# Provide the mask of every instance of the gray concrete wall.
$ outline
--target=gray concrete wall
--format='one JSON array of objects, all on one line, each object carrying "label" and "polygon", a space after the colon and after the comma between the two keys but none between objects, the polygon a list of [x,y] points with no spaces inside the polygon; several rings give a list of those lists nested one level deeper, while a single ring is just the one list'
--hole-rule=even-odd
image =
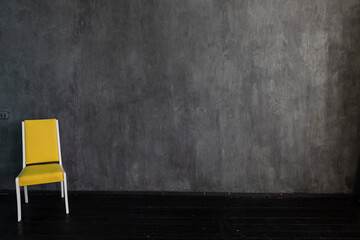
[{"label": "gray concrete wall", "polygon": [[64,166],[68,173],[70,190],[118,190],[244,192],[263,192],[350,193],[355,185],[359,158],[360,68],[360,1],[304,1],[300,0],[266,1],[204,1],[200,0],[148,1],[24,1],[0,1],[0,109],[10,110],[10,120],[0,120],[0,189],[14,189],[14,177],[21,171],[21,121],[25,119],[59,118]]}]

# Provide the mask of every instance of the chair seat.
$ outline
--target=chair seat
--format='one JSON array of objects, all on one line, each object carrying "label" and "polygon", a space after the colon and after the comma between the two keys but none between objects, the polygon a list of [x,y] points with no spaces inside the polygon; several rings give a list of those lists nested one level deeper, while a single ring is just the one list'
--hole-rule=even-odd
[{"label": "chair seat", "polygon": [[26,166],[19,176],[19,186],[26,186],[31,185],[48,183],[64,181],[63,171],[60,165],[58,164],[42,164],[40,165],[36,165]]}]

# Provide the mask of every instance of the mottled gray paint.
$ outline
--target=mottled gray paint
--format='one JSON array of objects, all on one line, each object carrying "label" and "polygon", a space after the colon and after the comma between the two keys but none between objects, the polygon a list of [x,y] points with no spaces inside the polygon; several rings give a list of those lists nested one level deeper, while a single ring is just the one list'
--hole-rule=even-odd
[{"label": "mottled gray paint", "polygon": [[349,193],[354,188],[359,157],[360,69],[360,1],[304,1],[300,0],[268,1],[177,0],[173,1],[49,1],[0,1],[0,109],[10,109],[10,120],[0,120],[0,189],[14,189],[14,178],[21,170],[21,123],[22,119],[59,118],[64,166],[68,173],[70,190],[124,190],[177,191]]}]

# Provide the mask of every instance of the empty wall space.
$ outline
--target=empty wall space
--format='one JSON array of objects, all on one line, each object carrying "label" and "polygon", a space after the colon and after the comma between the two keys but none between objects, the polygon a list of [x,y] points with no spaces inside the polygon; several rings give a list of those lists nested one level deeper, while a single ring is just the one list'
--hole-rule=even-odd
[{"label": "empty wall space", "polygon": [[[0,2],[0,109],[9,109],[9,120],[0,120],[0,190],[14,189],[14,179],[21,170],[22,164],[21,140],[21,121],[25,119],[55,118],[59,120],[63,162],[68,176],[69,190],[126,191],[225,192],[267,193],[351,193],[357,185],[360,142],[359,126],[360,102],[360,1],[243,0],[237,1],[194,0],[154,1],[83,1],[77,0],[57,1],[11,1]],[[32,189],[56,189],[55,185],[43,185]]]}]

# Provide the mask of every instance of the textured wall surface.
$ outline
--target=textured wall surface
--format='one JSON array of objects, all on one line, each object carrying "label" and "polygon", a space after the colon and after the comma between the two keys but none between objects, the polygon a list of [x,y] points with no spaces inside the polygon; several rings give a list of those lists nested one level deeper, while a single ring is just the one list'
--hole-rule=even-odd
[{"label": "textured wall surface", "polygon": [[[14,189],[14,177],[21,171],[21,121],[25,119],[59,118],[64,166],[68,173],[70,190],[124,190],[177,191],[350,193],[355,185],[359,160],[360,66],[360,1],[310,1],[294,0],[204,1],[200,0],[148,1],[77,1],[24,1],[0,1],[0,109],[9,109],[10,120],[0,120],[0,189]],[[38,188],[53,189],[54,184]]]}]

